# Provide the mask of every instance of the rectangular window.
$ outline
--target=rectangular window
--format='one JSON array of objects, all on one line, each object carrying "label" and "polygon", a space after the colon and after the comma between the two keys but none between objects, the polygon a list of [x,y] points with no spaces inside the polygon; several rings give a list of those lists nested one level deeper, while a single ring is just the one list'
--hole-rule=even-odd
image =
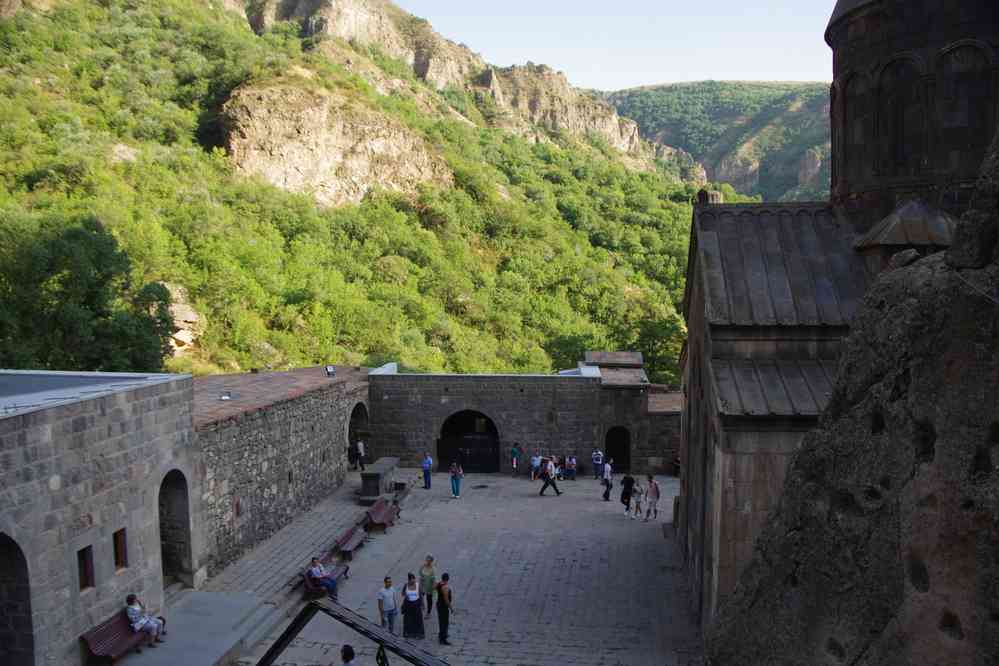
[{"label": "rectangular window", "polygon": [[77,557],[80,591],[95,587],[93,560],[93,550],[92,546],[88,546],[78,551]]},{"label": "rectangular window", "polygon": [[128,568],[127,542],[126,531],[124,528],[114,533],[114,553],[116,570]]}]

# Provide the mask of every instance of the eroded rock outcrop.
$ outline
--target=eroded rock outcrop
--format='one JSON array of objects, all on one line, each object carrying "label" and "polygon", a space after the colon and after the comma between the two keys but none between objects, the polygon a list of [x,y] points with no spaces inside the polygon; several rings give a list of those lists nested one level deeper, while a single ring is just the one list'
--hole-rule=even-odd
[{"label": "eroded rock outcrop", "polygon": [[227,149],[234,164],[244,173],[257,176],[285,190],[311,194],[322,204],[338,205],[360,201],[373,187],[412,193],[420,183],[451,184],[451,174],[444,161],[425,144],[422,138],[389,117],[328,90],[302,87],[290,81],[239,89],[224,106],[223,113]]},{"label": "eroded rock outcrop", "polygon": [[0,0],[0,18],[8,18],[12,16],[20,9],[22,4],[21,0]]},{"label": "eroded rock outcrop", "polygon": [[846,344],[833,397],[818,429],[809,435],[792,464],[779,506],[756,544],[754,558],[708,633],[709,663],[713,666],[851,665],[856,666],[986,665],[999,663],[999,265],[994,258],[999,186],[999,143],[985,169],[975,208],[962,220],[968,248],[955,248],[957,257],[990,258],[973,268],[956,269],[942,253],[916,261],[901,257],[869,290]]}]

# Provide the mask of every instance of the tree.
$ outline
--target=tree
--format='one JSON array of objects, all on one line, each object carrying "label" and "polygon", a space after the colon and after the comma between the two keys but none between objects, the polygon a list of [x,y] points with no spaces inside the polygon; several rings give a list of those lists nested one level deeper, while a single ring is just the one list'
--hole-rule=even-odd
[{"label": "tree", "polygon": [[169,310],[170,294],[163,285],[149,284],[133,292],[129,279],[131,261],[98,220],[90,216],[68,224],[61,220],[38,221],[26,217],[4,226],[3,252],[0,256],[0,367],[87,371],[148,372],[161,370],[174,329]]}]

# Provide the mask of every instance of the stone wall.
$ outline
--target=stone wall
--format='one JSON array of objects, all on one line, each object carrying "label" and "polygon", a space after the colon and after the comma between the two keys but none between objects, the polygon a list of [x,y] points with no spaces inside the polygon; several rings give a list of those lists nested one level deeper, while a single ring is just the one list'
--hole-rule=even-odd
[{"label": "stone wall", "polygon": [[338,383],[231,418],[198,426],[197,439],[205,459],[205,530],[209,538],[207,560],[209,573],[213,574],[305,512],[340,486],[346,475],[349,418],[353,408],[367,399],[367,385]]},{"label": "stone wall", "polygon": [[[607,434],[612,428],[622,427],[628,430],[630,443],[629,464],[625,465],[621,460],[616,460],[615,471],[628,471],[633,474],[641,474],[653,471],[650,465],[650,458],[662,457],[654,449],[650,442],[650,423],[647,411],[647,388],[620,388],[616,387],[600,389],[600,406],[599,421],[601,428],[601,448],[607,457],[612,455],[607,440]],[[589,466],[589,455],[584,455],[583,465]]]},{"label": "stone wall", "polygon": [[648,414],[649,428],[648,446],[644,449],[636,452],[637,460],[645,462],[646,469],[640,471],[650,473],[674,473],[673,462],[678,458],[681,436],[681,412],[657,412]]},{"label": "stone wall", "polygon": [[[13,560],[20,549],[30,573],[30,594],[34,639],[34,662],[38,665],[63,666],[80,662],[79,636],[123,607],[125,595],[134,591],[153,609],[161,607],[163,596],[160,535],[158,528],[158,498],[161,479],[174,469],[185,475],[189,482],[191,514],[197,516],[200,487],[193,473],[198,463],[193,444],[191,412],[192,386],[190,377],[177,377],[131,390],[0,419],[0,543],[0,549]],[[81,590],[76,553],[89,546],[93,553],[93,585]],[[115,563],[113,533],[126,529],[128,565],[120,569]],[[191,541],[191,580],[198,579],[199,538],[195,534]],[[5,597],[10,589],[23,590],[25,581],[0,580]],[[18,658],[0,652],[0,664],[19,664]],[[16,620],[23,631],[26,619]],[[12,608],[0,604],[4,615]]]},{"label": "stone wall", "polygon": [[600,378],[575,376],[499,375],[484,376],[466,375],[426,375],[370,374],[372,448],[375,456],[398,456],[403,465],[418,465],[425,450],[435,455],[443,424],[448,417],[465,410],[477,411],[491,419],[498,430],[502,471],[509,471],[509,450],[514,442],[519,442],[526,453],[540,448],[545,453],[564,455],[575,453],[580,460],[588,463],[590,450],[603,434],[600,424]]}]

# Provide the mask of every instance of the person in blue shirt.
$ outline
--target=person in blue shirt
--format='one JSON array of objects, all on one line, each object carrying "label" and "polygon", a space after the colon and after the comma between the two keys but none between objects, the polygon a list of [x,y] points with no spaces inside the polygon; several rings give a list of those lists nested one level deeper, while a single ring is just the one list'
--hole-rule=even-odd
[{"label": "person in blue shirt", "polygon": [[433,460],[429,452],[425,452],[425,457],[422,463],[423,476],[424,480],[424,489],[431,489],[431,475]]}]

